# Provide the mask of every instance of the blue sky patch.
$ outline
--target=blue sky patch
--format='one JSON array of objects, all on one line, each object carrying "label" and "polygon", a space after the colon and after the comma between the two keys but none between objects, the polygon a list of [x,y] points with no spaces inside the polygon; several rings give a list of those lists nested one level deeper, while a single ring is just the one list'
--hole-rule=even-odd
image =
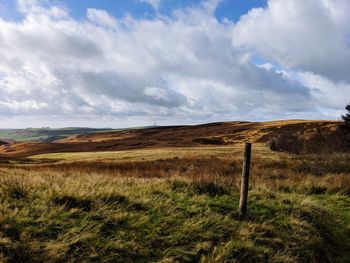
[{"label": "blue sky patch", "polygon": [[[80,19],[85,17],[87,8],[103,9],[118,18],[124,17],[126,15],[130,15],[135,18],[146,19],[152,19],[156,17],[158,11],[160,15],[171,16],[174,11],[180,9],[184,9],[190,7],[195,7],[204,2],[200,0],[162,0],[157,11],[149,4],[146,1],[138,0],[75,0],[50,0],[53,5],[63,6],[69,11],[71,16]],[[266,6],[266,0],[222,0],[215,11],[215,15],[218,20],[221,21],[225,18],[235,22],[239,20],[239,18],[253,8],[262,7]],[[20,20],[22,17],[18,11],[16,1],[12,0],[2,0],[0,6],[0,16],[7,20]]]}]

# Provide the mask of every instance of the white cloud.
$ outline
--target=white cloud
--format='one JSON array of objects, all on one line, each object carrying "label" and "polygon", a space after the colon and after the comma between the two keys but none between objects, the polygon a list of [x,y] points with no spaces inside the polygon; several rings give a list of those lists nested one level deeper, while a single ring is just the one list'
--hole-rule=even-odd
[{"label": "white cloud", "polygon": [[[43,0],[19,0],[19,6],[25,18],[19,22],[0,21],[0,115],[20,119],[22,115],[38,116],[47,120],[54,116],[57,121],[78,119],[101,126],[112,126],[105,121],[117,123],[122,126],[153,121],[171,123],[241,119],[264,119],[294,117],[311,117],[316,111],[321,116],[328,116],[327,110],[333,111],[339,103],[335,96],[332,106],[315,93],[309,81],[294,80],[286,74],[275,71],[270,64],[257,66],[251,63],[251,50],[241,49],[243,44],[255,49],[253,42],[260,33],[255,30],[250,32],[250,28],[270,11],[262,9],[254,10],[236,25],[229,22],[219,23],[212,14],[219,1],[206,1],[200,6],[176,11],[173,18],[160,16],[151,20],[139,19],[128,16],[117,18],[103,10],[87,9],[86,19],[78,20],[70,16],[67,10]],[[303,63],[302,56],[313,52],[311,44],[306,43],[305,48],[311,51],[301,50],[301,54],[294,54],[296,62],[290,63],[286,58],[286,66],[309,70]],[[285,54],[268,41],[261,38],[262,49],[261,53],[268,56],[271,48],[277,48],[275,60],[282,64]],[[278,6],[275,0],[271,0],[270,7]],[[297,53],[297,48],[291,43],[291,51]],[[325,76],[333,74],[337,70],[329,70]],[[336,23],[343,25],[343,18]],[[339,90],[344,92],[347,88]]]},{"label": "white cloud", "polygon": [[24,14],[29,16],[34,14],[38,16],[42,15],[45,16],[49,16],[52,18],[59,18],[66,17],[68,16],[68,12],[63,7],[53,6],[50,4],[50,0],[17,0],[18,10]]},{"label": "white cloud", "polygon": [[159,8],[162,0],[139,0],[142,2],[148,3],[150,5],[156,10],[158,11]]},{"label": "white cloud", "polygon": [[335,1],[327,0],[282,0],[268,0],[268,8],[260,8],[254,9],[244,16],[241,19],[232,31],[233,38],[233,42],[236,47],[244,47],[255,52],[269,60],[276,62],[289,69],[296,69],[306,71],[325,76],[336,81],[344,80],[350,82],[350,47],[347,37],[350,32],[350,0],[344,0]]},{"label": "white cloud", "polygon": [[270,63],[265,63],[261,64],[256,65],[260,68],[262,68],[268,71],[275,69],[274,68],[274,66]]},{"label": "white cloud", "polygon": [[39,102],[32,100],[28,100],[20,101],[12,100],[10,101],[0,101],[0,110],[3,109],[9,109],[14,111],[15,112],[20,111],[18,112],[25,111],[36,111],[48,108],[48,104],[44,102],[37,103]]},{"label": "white cloud", "polygon": [[[322,107],[327,108],[330,112],[334,112],[338,114],[340,108],[342,109],[346,104],[350,102],[350,84],[343,81],[335,82],[322,76],[309,73],[298,73],[297,75],[302,83],[307,86],[311,88],[311,92],[314,98],[319,102],[316,103]],[[333,117],[338,117],[341,115],[337,115]]]},{"label": "white cloud", "polygon": [[105,10],[101,10],[90,8],[88,9],[87,10],[87,17],[90,21],[95,23],[98,25],[100,25],[110,27],[115,27],[117,24],[117,20],[107,12]]}]

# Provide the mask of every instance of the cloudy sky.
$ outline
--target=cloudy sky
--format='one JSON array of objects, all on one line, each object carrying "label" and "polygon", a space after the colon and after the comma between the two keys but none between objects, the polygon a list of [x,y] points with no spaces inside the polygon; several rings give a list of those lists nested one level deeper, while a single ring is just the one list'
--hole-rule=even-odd
[{"label": "cloudy sky", "polygon": [[117,127],[149,125],[156,121],[159,125],[199,123],[226,120],[318,119],[338,119],[350,97],[350,0],[178,0],[0,0],[0,128],[10,127],[73,126]]}]

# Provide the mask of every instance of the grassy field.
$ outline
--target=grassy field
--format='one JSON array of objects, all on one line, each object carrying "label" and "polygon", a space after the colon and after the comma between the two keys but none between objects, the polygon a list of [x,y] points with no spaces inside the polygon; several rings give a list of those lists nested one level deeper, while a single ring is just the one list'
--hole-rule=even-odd
[{"label": "grassy field", "polygon": [[[181,147],[146,149],[116,151],[88,152],[78,152],[56,153],[43,154],[31,156],[29,158],[38,160],[43,159],[62,160],[66,162],[69,161],[93,161],[100,160],[117,162],[126,161],[142,161],[147,160],[151,161],[163,159],[182,158],[198,158],[207,157],[205,158],[215,157],[223,159],[235,159],[240,158],[242,154],[243,144],[239,144],[232,146],[215,146],[189,147],[187,148]],[[254,156],[258,156],[261,158],[269,158],[278,159],[282,155],[270,151],[264,144],[256,144],[254,147]],[[283,155],[287,158],[288,158],[288,155]]]},{"label": "grassy field", "polygon": [[83,134],[95,132],[102,132],[111,131],[111,129],[103,129],[81,128],[64,128],[60,129],[44,128],[30,128],[26,129],[0,129],[0,139],[6,140],[25,141],[51,141],[57,139],[62,139],[72,135],[79,134]]},{"label": "grassy field", "polygon": [[254,146],[253,151],[248,218],[240,220],[237,213],[242,155],[242,144],[234,147],[206,147],[150,149],[113,152],[52,154],[33,156],[29,160],[3,161],[0,165],[0,262],[207,262],[350,262],[350,154],[317,155],[291,155],[270,151],[263,145]]}]

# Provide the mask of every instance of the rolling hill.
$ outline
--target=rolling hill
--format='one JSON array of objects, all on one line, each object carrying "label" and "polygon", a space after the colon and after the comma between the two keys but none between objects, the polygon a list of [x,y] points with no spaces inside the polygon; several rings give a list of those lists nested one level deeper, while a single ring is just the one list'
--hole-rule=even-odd
[{"label": "rolling hill", "polygon": [[312,134],[319,129],[324,129],[331,132],[336,130],[340,122],[332,121],[317,121],[289,120],[287,121],[257,122],[225,122],[188,126],[172,126],[156,127],[140,129],[133,129],[82,134],[76,134],[63,139],[56,140],[52,142],[12,142],[0,145],[0,155],[11,157],[25,157],[38,154],[64,152],[108,151],[141,148],[174,147],[183,147],[207,145],[231,145],[248,141],[256,143],[265,143],[278,136],[284,134],[297,134],[305,136]]},{"label": "rolling hill", "polygon": [[51,142],[55,140],[62,139],[69,136],[77,134],[95,133],[98,132],[111,131],[111,129],[109,128],[98,129],[94,128],[77,128],[72,127],[68,128],[62,128],[58,129],[48,128],[37,128],[15,129],[0,129],[0,140],[9,141],[7,140],[20,141],[28,141],[47,142]]}]

